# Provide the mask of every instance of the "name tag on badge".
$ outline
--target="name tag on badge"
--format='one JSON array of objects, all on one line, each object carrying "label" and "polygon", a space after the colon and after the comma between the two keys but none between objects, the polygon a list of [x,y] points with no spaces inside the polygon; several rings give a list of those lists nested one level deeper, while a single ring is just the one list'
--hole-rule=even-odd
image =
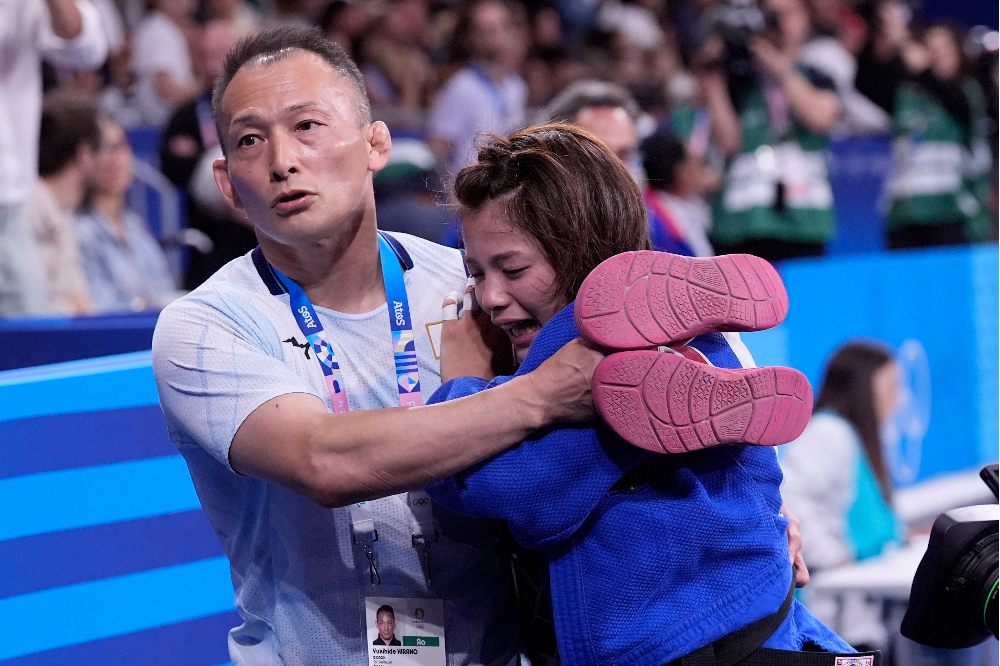
[{"label": "name tag on badge", "polygon": [[365,599],[366,644],[369,648],[369,666],[446,666],[443,599],[429,599],[370,597]]}]

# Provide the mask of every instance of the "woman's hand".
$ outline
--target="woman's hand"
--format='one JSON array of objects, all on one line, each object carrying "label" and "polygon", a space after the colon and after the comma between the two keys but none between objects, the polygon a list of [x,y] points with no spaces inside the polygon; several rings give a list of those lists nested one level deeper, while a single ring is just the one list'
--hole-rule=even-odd
[{"label": "woman's hand", "polygon": [[791,564],[793,565],[794,571],[795,583],[796,587],[801,588],[807,585],[810,579],[810,575],[802,554],[802,548],[803,544],[799,528],[800,524],[797,518],[787,510],[786,506],[783,504],[780,511],[788,520],[787,534]]},{"label": "woman's hand", "polygon": [[[454,291],[443,302],[443,321],[441,340],[441,379],[442,383],[458,377],[476,377],[489,380],[500,374],[513,374],[515,367],[512,347],[509,339],[502,329],[493,325],[489,316],[479,308],[475,298],[473,285],[470,281],[463,296]],[[457,313],[460,299],[463,303],[461,316]]]}]

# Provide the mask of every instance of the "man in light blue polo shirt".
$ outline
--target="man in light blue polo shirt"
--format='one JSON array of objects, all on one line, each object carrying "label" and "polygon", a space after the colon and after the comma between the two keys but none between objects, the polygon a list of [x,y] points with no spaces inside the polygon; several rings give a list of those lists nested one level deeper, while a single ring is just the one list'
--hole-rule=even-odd
[{"label": "man in light blue polo shirt", "polygon": [[441,384],[434,339],[444,295],[464,287],[465,275],[459,253],[404,234],[378,234],[371,175],[385,165],[392,144],[385,124],[371,121],[361,73],[342,51],[312,31],[282,27],[242,43],[230,56],[212,102],[226,158],[215,164],[216,179],[225,198],[253,222],[261,247],[225,266],[205,284],[163,310],[153,340],[154,370],[170,434],[187,460],[198,494],[231,562],[237,609],[245,622],[229,633],[232,664],[367,664],[375,609],[390,601],[397,610],[417,599],[429,633],[435,608],[443,608],[441,640],[448,664],[510,664],[518,646],[506,565],[495,523],[466,520],[436,507],[430,512],[417,489],[476,463],[549,424],[591,418],[590,377],[602,355],[573,341],[533,373],[476,396],[430,407],[412,407]]}]

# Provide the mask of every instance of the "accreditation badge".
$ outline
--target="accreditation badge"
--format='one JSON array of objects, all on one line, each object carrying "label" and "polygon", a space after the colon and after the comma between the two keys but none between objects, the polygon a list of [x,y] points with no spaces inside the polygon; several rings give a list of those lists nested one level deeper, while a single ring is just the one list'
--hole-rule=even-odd
[{"label": "accreditation badge", "polygon": [[370,666],[446,666],[446,656],[444,632],[444,608],[442,599],[428,599],[371,597],[365,599],[365,615]]}]

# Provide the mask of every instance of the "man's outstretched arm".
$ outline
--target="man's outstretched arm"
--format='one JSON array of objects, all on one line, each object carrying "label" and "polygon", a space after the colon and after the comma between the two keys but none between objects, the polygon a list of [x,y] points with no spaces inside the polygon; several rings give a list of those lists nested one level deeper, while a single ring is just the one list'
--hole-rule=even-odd
[{"label": "man's outstretched arm", "polygon": [[332,507],[422,487],[460,471],[526,438],[531,432],[552,423],[582,421],[592,417],[591,376],[603,355],[576,340],[564,347],[534,371],[495,388],[465,398],[436,405],[411,408],[394,408],[334,414],[327,411],[324,401],[306,393],[290,393],[266,401],[249,414],[235,434],[229,454],[230,465],[240,473],[274,482]]}]

